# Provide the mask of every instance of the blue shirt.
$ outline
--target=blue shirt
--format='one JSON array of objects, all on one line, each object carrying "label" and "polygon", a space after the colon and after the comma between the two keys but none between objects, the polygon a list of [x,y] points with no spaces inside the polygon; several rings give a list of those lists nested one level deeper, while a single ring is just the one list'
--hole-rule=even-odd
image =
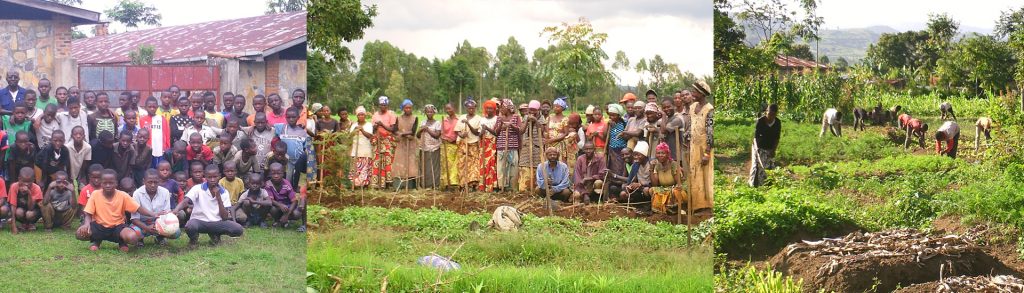
[{"label": "blue shirt", "polygon": [[4,86],[0,91],[0,107],[8,111],[13,111],[14,106],[15,102],[23,100],[26,90],[26,89],[19,86],[16,96],[11,96],[11,94],[8,87]]},{"label": "blue shirt", "polygon": [[619,151],[627,146],[627,140],[618,136],[625,130],[626,122],[614,123],[610,121],[609,124],[609,147],[613,150]]},{"label": "blue shirt", "polygon": [[538,188],[545,188],[545,178],[544,173],[546,169],[547,174],[551,179],[552,184],[551,189],[552,192],[560,192],[566,189],[570,186],[569,171],[568,166],[564,163],[559,161],[553,170],[550,166],[549,162],[546,161],[538,165],[536,173]]}]

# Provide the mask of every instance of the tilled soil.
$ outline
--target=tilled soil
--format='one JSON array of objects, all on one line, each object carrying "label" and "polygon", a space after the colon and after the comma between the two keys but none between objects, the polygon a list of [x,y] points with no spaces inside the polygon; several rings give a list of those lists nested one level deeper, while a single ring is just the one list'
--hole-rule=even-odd
[{"label": "tilled soil", "polygon": [[1024,292],[1024,280],[1016,277],[1005,275],[997,276],[956,276],[944,278],[941,280],[914,285],[894,291],[900,293],[921,293],[972,292],[997,293]]},{"label": "tilled soil", "polygon": [[804,291],[812,292],[821,289],[838,292],[863,292],[873,288],[880,292],[887,292],[903,287],[940,280],[940,276],[962,276],[1005,275],[1020,276],[1020,272],[1009,267],[975,244],[976,240],[971,235],[931,235],[914,230],[892,230],[875,233],[854,233],[838,238],[828,238],[817,241],[802,241],[786,247],[769,261],[773,268],[790,276],[804,279]]},{"label": "tilled soil", "polygon": [[[434,208],[452,211],[463,214],[474,212],[490,213],[500,206],[506,205],[516,207],[519,211],[540,216],[549,215],[542,199],[519,193],[490,193],[474,192],[466,194],[450,191],[419,190],[408,192],[404,190],[398,192],[373,190],[365,191],[344,190],[340,192],[327,192],[323,194],[311,193],[310,201],[331,208],[341,208],[351,206],[373,206],[391,208],[427,209]],[[627,217],[643,219],[651,223],[666,222],[677,223],[677,215],[658,214],[644,215],[637,212],[637,204],[600,204],[580,205],[574,206],[570,203],[558,202],[558,206],[554,211],[554,215],[566,218],[573,218],[588,222],[602,221],[617,217]],[[695,216],[691,221],[695,225],[706,219]],[[684,213],[682,220],[684,224],[687,220]]]}]

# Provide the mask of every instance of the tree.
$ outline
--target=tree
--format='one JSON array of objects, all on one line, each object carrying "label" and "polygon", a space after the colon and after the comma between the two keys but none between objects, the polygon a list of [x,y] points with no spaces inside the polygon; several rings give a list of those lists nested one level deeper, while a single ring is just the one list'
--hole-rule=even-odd
[{"label": "tree", "polygon": [[495,57],[494,72],[502,90],[502,96],[512,96],[523,97],[536,92],[536,88],[535,81],[530,70],[530,65],[525,52],[525,48],[519,44],[517,40],[513,37],[509,37],[508,41],[504,44],[498,46]]},{"label": "tree", "polygon": [[82,0],[45,0],[47,1],[57,3],[62,5],[71,6],[75,6],[80,5],[82,4]]},{"label": "tree", "polygon": [[841,58],[837,59],[836,64],[835,62],[836,67],[840,68],[844,68],[849,67],[849,62],[843,57],[839,57]]},{"label": "tree", "polygon": [[162,17],[155,7],[151,5],[147,5],[141,1],[137,0],[121,0],[118,4],[104,12],[109,18],[123,24],[129,28],[138,28],[139,24],[155,26],[159,26]]},{"label": "tree", "polygon": [[152,64],[153,59],[155,51],[154,46],[146,44],[142,44],[135,50],[129,52],[129,56],[131,60],[131,65],[147,65]]},{"label": "tree", "polygon": [[601,47],[607,39],[607,34],[595,32],[589,21],[585,18],[580,18],[577,24],[564,23],[560,26],[546,27],[541,34],[549,34],[549,44],[555,45],[552,62],[546,63],[542,65],[538,74],[549,79],[549,84],[562,94],[567,95],[570,99],[586,95],[590,90],[613,80],[611,73],[605,69],[603,62],[608,57]]},{"label": "tree", "polygon": [[830,60],[828,56],[826,55],[824,55],[820,57],[820,61],[819,62],[823,64],[830,64]]},{"label": "tree", "polygon": [[373,26],[372,18],[377,16],[376,5],[365,6],[361,4],[361,0],[313,0],[309,6],[309,13],[307,17],[309,48],[313,50],[320,50],[337,60],[347,61],[352,59],[350,50],[346,47],[342,46],[342,42],[349,42],[363,38],[364,30]]},{"label": "tree", "polygon": [[407,97],[405,87],[405,83],[403,77],[399,71],[395,70],[391,72],[388,86],[384,94],[395,99],[402,99]]},{"label": "tree", "polygon": [[803,19],[796,19],[797,11],[791,11],[785,0],[766,0],[762,1],[750,0],[743,0],[738,8],[740,12],[736,14],[738,19],[757,34],[760,40],[767,40],[778,33],[783,33],[801,38],[805,40],[818,40],[817,30],[824,21],[822,17],[816,16],[817,0],[802,0],[796,1],[804,11]]},{"label": "tree", "polygon": [[937,61],[941,55],[948,51],[952,43],[952,39],[958,34],[959,27],[959,23],[955,21],[947,14],[930,14],[928,23],[925,31],[928,37],[926,42],[926,46],[918,49],[923,52],[919,53],[923,56],[921,64],[917,64],[916,68],[920,68],[927,72],[934,68]]},{"label": "tree", "polygon": [[635,64],[635,66],[634,70],[639,74],[640,78],[640,83],[644,83],[644,73],[648,71],[648,64],[645,58],[641,58],[640,61]]},{"label": "tree", "polygon": [[796,44],[789,47],[788,52],[787,52],[789,56],[800,58],[806,60],[814,61],[815,57],[808,44]]},{"label": "tree", "polygon": [[1015,33],[1015,32],[1024,30],[1024,6],[1019,8],[1002,11],[999,19],[996,24],[994,31],[995,36],[1001,39],[1007,38]]},{"label": "tree", "polygon": [[309,0],[267,0],[267,10],[265,13],[266,15],[289,12],[301,11],[305,10]]},{"label": "tree", "polygon": [[973,89],[974,94],[979,94],[983,91],[994,93],[1004,89],[1011,85],[1014,79],[1013,70],[1018,61],[1014,56],[1012,50],[1007,43],[987,35],[971,34],[953,45],[950,51],[946,52],[938,62],[937,67],[937,72],[943,83],[950,87],[957,87]]},{"label": "tree", "polygon": [[320,97],[327,96],[326,91],[331,78],[335,70],[330,66],[322,52],[318,51],[312,51],[308,53],[307,62],[307,89],[310,95]]},{"label": "tree", "polygon": [[923,63],[924,57],[922,53],[929,36],[925,31],[908,31],[892,34],[882,34],[876,43],[869,45],[864,60],[865,64],[869,65],[876,73],[882,74],[886,74],[893,70],[918,68]]}]

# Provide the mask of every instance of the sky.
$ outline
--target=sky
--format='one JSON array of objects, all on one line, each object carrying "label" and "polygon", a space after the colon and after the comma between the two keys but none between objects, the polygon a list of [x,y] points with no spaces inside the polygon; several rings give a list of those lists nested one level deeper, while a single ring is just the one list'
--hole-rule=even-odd
[{"label": "sky", "polygon": [[[263,15],[266,9],[266,1],[262,0],[178,0],[172,1],[142,0],[144,3],[155,6],[162,17],[161,26],[170,26],[249,17]],[[77,7],[101,13],[100,20],[110,20],[102,12],[115,6],[120,0],[83,0],[81,5],[77,5]],[[123,32],[127,29],[120,23],[112,22],[109,28],[111,32]],[[79,27],[79,30],[92,36],[92,25]],[[136,30],[151,28],[147,26],[141,26]]]},{"label": "sky", "polygon": [[[712,35],[713,25],[711,0],[639,0],[631,1],[609,0],[563,0],[535,1],[501,0],[489,1],[455,0],[410,1],[405,0],[363,0],[363,4],[377,4],[378,16],[373,19],[374,26],[366,30],[363,39],[346,44],[359,60],[366,42],[374,40],[387,41],[404,51],[429,58],[448,59],[462,40],[468,40],[475,47],[484,46],[492,56],[500,45],[505,43],[513,35],[530,56],[536,48],[548,46],[547,37],[539,35],[545,26],[559,26],[562,22],[576,23],[579,17],[587,17],[596,31],[609,34],[603,48],[609,57],[604,64],[610,69],[615,53],[620,50],[625,52],[632,66],[642,58],[650,59],[659,53],[666,62],[678,64],[681,71],[691,71],[699,77],[713,74]],[[638,74],[631,71],[614,71],[621,79],[621,84],[636,84],[639,78]]]},{"label": "sky", "polygon": [[955,20],[960,22],[961,30],[980,30],[985,33],[991,32],[1002,11],[1024,6],[1024,1],[1016,0],[953,1],[905,0],[894,1],[890,0],[863,0],[853,1],[823,0],[819,5],[817,12],[825,21],[823,28],[831,29],[840,28],[858,28],[879,25],[886,25],[901,31],[923,29],[927,22],[929,13],[947,13]]}]

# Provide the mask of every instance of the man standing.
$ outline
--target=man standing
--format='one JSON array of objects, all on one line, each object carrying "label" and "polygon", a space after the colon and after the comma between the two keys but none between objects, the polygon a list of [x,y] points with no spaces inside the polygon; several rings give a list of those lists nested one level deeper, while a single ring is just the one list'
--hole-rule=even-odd
[{"label": "man standing", "polygon": [[751,187],[756,187],[762,185],[767,176],[765,170],[774,168],[774,158],[781,134],[781,123],[777,118],[778,104],[771,104],[768,107],[765,115],[757,120],[754,135],[754,144],[752,147],[750,176],[748,182]]},{"label": "man standing", "polygon": [[20,78],[20,73],[11,68],[6,74],[6,81],[8,82],[8,86],[5,91],[0,91],[0,108],[0,114],[10,114],[13,110],[15,102],[20,101],[24,98],[26,90],[25,88],[19,86]]}]

